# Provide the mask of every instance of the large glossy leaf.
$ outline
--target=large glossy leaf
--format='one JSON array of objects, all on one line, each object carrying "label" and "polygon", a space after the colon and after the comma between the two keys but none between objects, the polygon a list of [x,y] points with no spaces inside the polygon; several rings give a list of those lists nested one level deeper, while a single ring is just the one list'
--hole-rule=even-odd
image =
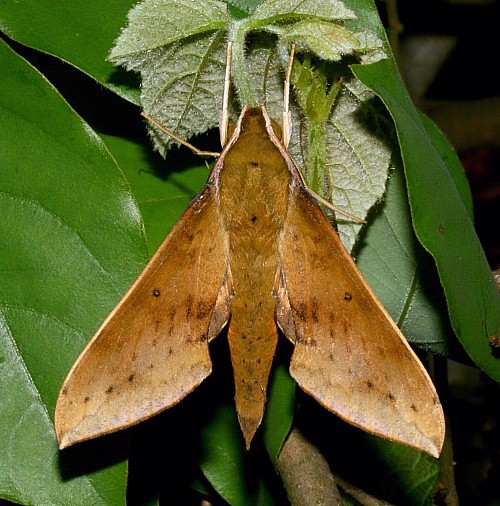
[{"label": "large glossy leaf", "polygon": [[500,296],[496,288],[483,250],[474,229],[469,209],[462,198],[463,176],[449,170],[440,152],[407,95],[393,62],[383,61],[368,67],[356,67],[355,72],[360,79],[380,96],[393,116],[400,142],[413,225],[418,239],[434,258],[447,300],[450,317],[455,333],[470,356],[482,370],[498,381],[500,377],[500,364],[489,343],[489,336],[494,335],[500,327]]},{"label": "large glossy leaf", "polygon": [[385,478],[378,482],[378,490],[394,504],[404,504],[410,506],[433,506],[436,492],[436,487],[439,477],[440,466],[438,461],[430,456],[411,448],[406,447],[366,434],[364,438],[368,451],[373,452],[377,465],[375,474],[379,474]]},{"label": "large glossy leaf", "polygon": [[0,139],[0,204],[2,211],[0,238],[0,311],[1,327],[0,437],[2,444],[0,455],[0,494],[14,501],[29,504],[119,504],[124,502],[125,468],[121,463],[97,472],[100,459],[97,455],[86,476],[72,452],[59,456],[52,425],[55,400],[65,374],[94,331],[140,270],[147,254],[138,209],[125,180],[102,142],[69,107],[51,85],[35,70],[2,42],[0,48],[0,66],[7,70],[0,77],[0,120],[2,135]]},{"label": "large glossy leaf", "polygon": [[[200,463],[202,471],[215,489],[231,506],[270,506],[274,504],[261,473],[255,452],[244,452],[244,444],[234,408],[226,405],[220,407],[212,421],[204,430],[202,436],[205,441],[204,454]],[[252,481],[248,478],[252,476]]]},{"label": "large glossy leaf", "polygon": [[274,370],[271,376],[268,391],[268,399],[266,412],[262,425],[262,432],[265,446],[271,461],[275,464],[279,455],[282,446],[291,428],[295,409],[295,384],[288,371],[288,364],[280,364],[275,366]]},{"label": "large glossy leaf", "polygon": [[[459,168],[454,153],[438,130],[427,120],[423,120],[412,103],[393,60],[388,58],[371,65],[353,65],[353,71],[358,78],[381,98],[394,120],[400,146],[404,167],[413,227],[418,239],[434,258],[447,301],[450,319],[456,335],[474,362],[492,378],[500,381],[500,364],[489,343],[489,337],[496,334],[500,326],[500,296],[496,288],[483,250],[474,229],[471,217],[470,195],[464,173]],[[351,7],[360,6],[358,19],[345,22],[353,29],[367,28],[386,38],[374,7],[370,8],[371,0],[353,0]]]},{"label": "large glossy leaf", "polygon": [[460,357],[459,352],[455,349],[444,309],[444,300],[439,297],[440,291],[434,267],[429,256],[420,245],[412,232],[410,212],[406,197],[406,192],[402,165],[398,166],[391,174],[385,198],[360,240],[360,252],[357,258],[357,264],[370,285],[409,341],[420,348],[449,357]]},{"label": "large glossy leaf", "polygon": [[170,152],[167,161],[154,153],[145,135],[140,141],[109,135],[102,135],[103,139],[122,169],[138,204],[145,225],[149,254],[153,254],[192,199],[205,183],[209,173],[208,169],[204,164],[185,167],[185,153],[175,149]]},{"label": "large glossy leaf", "polygon": [[135,0],[112,0],[104,2],[93,0],[82,2],[52,2],[48,0],[28,0],[20,2],[0,2],[0,29],[11,38],[25,45],[57,57],[70,63],[128,100],[138,104],[139,98],[138,85],[133,75],[118,70],[107,59],[108,54],[121,29],[125,25],[127,12],[135,4]]}]

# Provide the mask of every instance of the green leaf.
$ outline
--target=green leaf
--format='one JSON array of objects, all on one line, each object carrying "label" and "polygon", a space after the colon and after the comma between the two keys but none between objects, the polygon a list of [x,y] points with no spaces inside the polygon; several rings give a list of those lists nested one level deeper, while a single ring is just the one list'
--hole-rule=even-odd
[{"label": "green leaf", "polygon": [[340,61],[344,55],[356,55],[363,64],[373,63],[387,57],[381,41],[374,33],[367,30],[357,33],[349,31],[345,28],[333,23],[313,20],[307,20],[293,24],[289,30],[285,30],[281,34],[283,41],[296,42],[300,50],[302,45],[306,47],[302,50],[309,51],[327,61]]},{"label": "green leaf", "polygon": [[471,190],[463,167],[456,153],[443,133],[438,128],[433,121],[428,118],[425,114],[419,113],[420,118],[425,129],[437,153],[445,163],[448,170],[451,176],[462,201],[469,215],[473,218],[473,202]]},{"label": "green leaf", "polygon": [[[248,18],[238,19],[229,16],[226,3],[221,1],[151,0],[144,0],[129,12],[129,24],[122,32],[110,56],[111,60],[141,74],[142,90],[141,100],[144,110],[166,128],[185,140],[216,126],[219,120],[226,63],[226,39],[233,41],[232,77],[235,89],[242,105],[258,103],[257,95],[266,94],[265,87],[258,88],[252,78],[256,74],[281,76],[279,66],[266,67],[255,70],[246,56],[247,34],[262,30],[274,32],[282,39],[281,43],[289,43],[289,39],[298,39],[323,57],[338,59],[340,54],[374,50],[371,43],[378,47],[376,37],[361,33],[361,40],[333,22],[354,17],[353,13],[338,1],[326,3],[313,0],[299,2],[265,1]],[[174,141],[154,126],[151,130],[156,148],[163,154]],[[268,78],[256,81],[264,86]],[[289,22],[285,27],[276,22]]]},{"label": "green leaf", "polygon": [[441,155],[442,139],[438,140],[439,150],[424,126],[403,85],[393,61],[385,60],[369,66],[355,66],[354,71],[358,78],[378,94],[393,116],[399,138],[414,229],[419,240],[434,258],[446,297],[452,325],[457,336],[469,355],[480,368],[494,379],[500,381],[500,361],[494,355],[488,340],[500,327],[500,295],[495,286],[491,272],[475,231],[468,208],[462,198],[463,192],[461,178],[457,185],[452,176],[456,176],[456,172],[450,173]]},{"label": "green leaf", "polygon": [[[306,114],[303,124],[300,147],[295,146],[293,135],[290,149],[300,166],[310,187],[338,207],[363,219],[371,207],[383,196],[391,160],[393,146],[389,140],[392,127],[374,94],[359,81],[348,75],[334,85],[329,85],[325,67],[314,68],[306,61],[302,64],[296,63],[292,77],[299,103]],[[349,252],[354,244],[361,225],[337,214],[338,232]]]},{"label": "green leaf", "polygon": [[412,230],[410,212],[407,200],[402,164],[400,162],[395,170],[391,172],[386,194],[375,215],[370,220],[370,226],[365,229],[360,238],[360,251],[357,257],[357,264],[368,283],[384,306],[401,329],[408,341],[422,349],[455,359],[463,358],[453,343],[451,329],[447,324],[445,301],[439,297],[440,289],[436,279],[434,266],[430,263],[431,259],[416,240]]},{"label": "green leaf", "polygon": [[0,78],[0,164],[2,168],[0,195],[2,214],[0,237],[0,267],[1,367],[4,380],[0,385],[0,427],[3,450],[0,457],[0,495],[14,501],[31,504],[124,504],[126,469],[122,463],[99,469],[99,456],[94,455],[91,474],[83,475],[84,458],[70,451],[60,454],[57,448],[51,420],[58,391],[69,368],[100,323],[140,271],[146,257],[145,243],[138,209],[127,184],[103,143],[38,72],[14,53],[2,42],[0,46],[0,66],[9,69]]},{"label": "green leaf", "polygon": [[251,13],[261,4],[263,0],[226,0],[226,2],[230,8],[233,7],[237,9],[243,13],[243,14],[247,15]]},{"label": "green leaf", "polygon": [[144,0],[131,9],[128,16],[128,25],[122,32],[110,54],[110,59],[116,63],[126,64],[129,69],[141,70],[146,60],[158,63],[157,59],[161,59],[161,55],[151,52],[173,43],[222,29],[227,25],[229,19],[225,2],[215,0]]},{"label": "green leaf", "polygon": [[65,2],[55,3],[49,0],[28,0],[21,2],[0,2],[0,29],[11,38],[27,46],[52,55],[70,63],[119,95],[134,103],[139,103],[138,85],[133,75],[118,71],[106,58],[114,40],[118,36],[121,27],[125,24],[127,11],[135,4],[135,0],[115,0],[104,2],[97,0],[88,0],[84,2]]},{"label": "green leaf", "polygon": [[204,453],[200,462],[200,466],[204,474],[218,493],[232,506],[273,505],[273,500],[261,476],[262,469],[251,460],[255,458],[255,452],[246,452],[241,432],[233,406],[222,405],[217,411],[212,421],[204,429],[202,435],[204,442]]},{"label": "green leaf", "polygon": [[[110,57],[114,62],[141,73],[142,85],[141,103],[146,112],[165,127],[185,139],[213,128],[219,122],[226,62],[226,45],[221,28],[227,25],[229,19],[225,3],[213,0],[206,2],[202,0],[192,1],[178,0],[158,2],[146,0],[135,7],[129,14],[129,25],[123,31],[111,53]],[[156,147],[163,155],[174,140],[155,127],[151,127],[151,134]]]},{"label": "green leaf", "polygon": [[353,11],[348,8],[341,1],[335,0],[326,2],[323,0],[265,0],[255,11],[252,15],[252,22],[257,26],[269,25],[271,23],[296,20],[303,18],[309,18],[324,19],[332,21],[351,19],[356,17]]},{"label": "green leaf", "polygon": [[377,462],[385,478],[383,482],[384,493],[396,504],[403,504],[419,506],[430,506],[434,504],[434,498],[439,475],[439,461],[422,452],[366,434],[365,438],[377,456]]},{"label": "green leaf", "polygon": [[295,404],[295,383],[288,371],[289,365],[280,364],[273,367],[268,388],[268,397],[265,414],[262,425],[263,437],[267,452],[272,462],[275,463],[279,455],[282,446],[291,428],[293,420]]},{"label": "green leaf", "polygon": [[[393,131],[387,120],[386,114],[371,91],[356,79],[346,79],[333,110],[326,121],[325,170],[323,182],[320,186],[322,195],[337,206],[350,212],[358,217],[366,217],[369,210],[384,194],[389,169],[391,165],[391,157],[393,146],[390,137]],[[341,215],[337,215],[339,236],[350,251],[362,226],[347,219],[343,219]]]},{"label": "green leaf", "polygon": [[323,59],[333,61],[338,61],[346,54],[352,54],[360,47],[360,43],[357,37],[342,27],[333,23],[314,20],[305,20],[293,24],[278,31],[283,41],[294,42],[298,45],[299,49],[308,50],[316,54]]},{"label": "green leaf", "polygon": [[145,228],[148,246],[149,256],[153,254],[199,190],[204,186],[209,173],[206,165],[201,165],[190,167],[176,167],[175,161],[179,156],[179,152],[173,149],[166,161],[158,155],[153,153],[149,144],[149,140],[145,137],[140,141],[127,139],[115,136],[101,134],[101,136],[122,169],[138,204]]}]

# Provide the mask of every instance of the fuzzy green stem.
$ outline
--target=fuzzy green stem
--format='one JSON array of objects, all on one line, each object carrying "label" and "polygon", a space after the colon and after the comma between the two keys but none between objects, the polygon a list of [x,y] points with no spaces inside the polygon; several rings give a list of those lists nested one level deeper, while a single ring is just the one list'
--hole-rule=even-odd
[{"label": "fuzzy green stem", "polygon": [[322,188],[321,179],[326,161],[325,158],[326,147],[325,149],[326,137],[326,126],[325,121],[317,121],[313,122],[309,121],[307,126],[308,134],[308,139],[307,143],[308,147],[306,173],[305,177],[308,185],[312,190],[317,191]]},{"label": "fuzzy green stem", "polygon": [[240,100],[241,105],[258,105],[258,100],[256,95],[256,91],[251,80],[247,65],[245,50],[246,42],[246,35],[248,31],[248,26],[245,20],[234,22],[229,34],[229,40],[233,42],[232,57],[232,70],[231,74],[234,85]]}]

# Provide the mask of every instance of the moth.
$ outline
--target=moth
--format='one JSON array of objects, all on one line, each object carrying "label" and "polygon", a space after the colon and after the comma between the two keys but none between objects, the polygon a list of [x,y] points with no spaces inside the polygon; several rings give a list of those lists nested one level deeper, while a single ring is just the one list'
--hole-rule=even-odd
[{"label": "moth", "polygon": [[366,282],[313,197],[280,138],[279,125],[270,120],[264,106],[244,106],[239,117],[201,192],[196,196],[125,296],[110,314],[71,369],[61,389],[55,412],[56,433],[61,448],[137,424],[178,403],[211,373],[209,343],[226,327],[234,376],[236,409],[247,450],[264,416],[267,384],[280,332],[295,345],[289,372],[299,386],[326,408],[354,426],[438,457],[444,440],[444,414],[431,379],[401,333]]}]

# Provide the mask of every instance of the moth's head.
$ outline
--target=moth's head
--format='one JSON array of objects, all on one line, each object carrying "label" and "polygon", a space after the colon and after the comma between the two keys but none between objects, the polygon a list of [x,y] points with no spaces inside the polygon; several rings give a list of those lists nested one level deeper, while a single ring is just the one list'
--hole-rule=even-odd
[{"label": "moth's head", "polygon": [[230,125],[228,132],[228,138],[231,138],[236,129],[239,127],[240,134],[251,133],[266,132],[269,125],[278,139],[281,139],[282,133],[282,129],[278,122],[269,118],[265,109],[263,106],[246,106],[242,111],[238,120]]}]

